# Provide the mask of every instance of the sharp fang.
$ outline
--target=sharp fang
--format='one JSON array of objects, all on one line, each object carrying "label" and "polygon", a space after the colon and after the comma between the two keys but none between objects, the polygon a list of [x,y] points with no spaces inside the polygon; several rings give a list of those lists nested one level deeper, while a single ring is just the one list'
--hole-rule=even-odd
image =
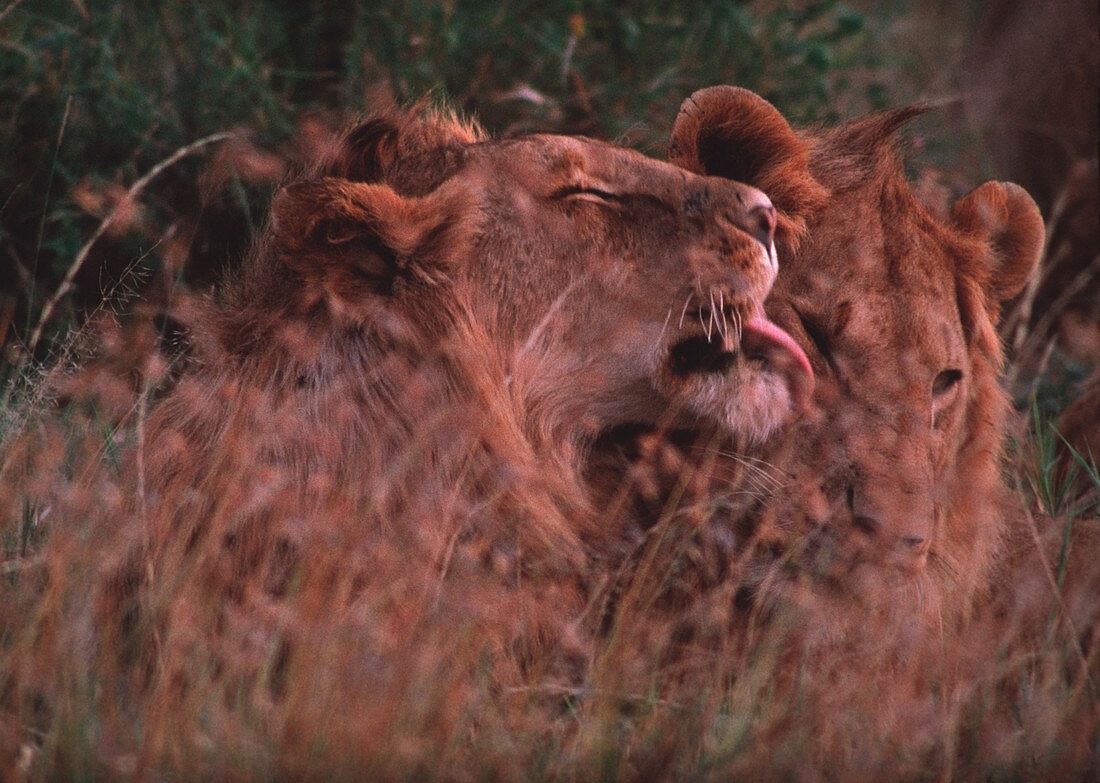
[{"label": "sharp fang", "polygon": [[693,296],[689,293],[685,301],[680,317],[678,326],[678,330],[682,330],[683,326],[683,323],[687,310]]}]

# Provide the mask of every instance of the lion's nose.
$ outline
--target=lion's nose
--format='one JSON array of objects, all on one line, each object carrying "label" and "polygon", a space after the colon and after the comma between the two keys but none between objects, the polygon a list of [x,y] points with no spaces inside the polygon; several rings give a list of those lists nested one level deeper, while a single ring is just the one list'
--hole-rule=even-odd
[{"label": "lion's nose", "polygon": [[770,201],[766,203],[753,207],[747,216],[746,224],[747,233],[761,243],[766,248],[770,250],[773,244],[776,225],[776,212]]},{"label": "lion's nose", "polygon": [[865,537],[872,548],[885,562],[907,570],[918,570],[924,566],[929,550],[929,541],[916,520],[921,516],[910,514],[914,510],[894,507],[878,508],[870,498],[864,498],[850,486],[848,492],[848,503],[853,527]]},{"label": "lion's nose", "polygon": [[728,183],[734,186],[733,198],[726,201],[723,210],[725,219],[734,226],[760,242],[770,252],[773,245],[777,218],[775,209],[767,195],[753,187],[739,183]]},{"label": "lion's nose", "polygon": [[919,571],[924,565],[929,549],[927,539],[919,534],[891,534],[879,520],[865,515],[853,517],[853,526],[868,539],[872,552],[886,564],[893,565],[907,571]]}]

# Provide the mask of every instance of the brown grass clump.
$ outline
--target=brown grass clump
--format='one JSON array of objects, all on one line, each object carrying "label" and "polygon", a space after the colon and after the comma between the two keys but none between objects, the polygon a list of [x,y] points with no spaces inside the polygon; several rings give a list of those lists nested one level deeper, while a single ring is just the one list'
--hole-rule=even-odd
[{"label": "brown grass clump", "polygon": [[[624,779],[788,779],[825,774],[864,778],[983,780],[999,769],[1006,779],[1074,779],[1095,763],[1097,647],[1097,520],[1033,517],[1042,545],[1008,571],[996,603],[961,634],[935,637],[805,595],[758,617],[738,600],[739,586],[699,508],[669,504],[616,581],[598,559],[576,566],[548,563],[509,546],[490,546],[492,528],[461,536],[475,510],[432,486],[411,494],[400,483],[401,465],[388,465],[367,485],[322,478],[303,499],[295,476],[260,470],[256,436],[242,433],[227,440],[206,498],[180,493],[141,509],[114,453],[139,452],[145,399],[107,374],[89,379],[81,371],[66,379],[82,386],[63,411],[40,410],[5,442],[2,480],[4,555],[0,607],[0,758],[12,779],[59,779],[92,773],[112,779],[142,779],[168,773],[200,778],[535,779],[606,776]],[[400,487],[405,500],[398,515],[380,499]],[[1061,531],[1073,529],[1068,559],[1060,568]],[[478,516],[484,526],[510,523]],[[185,526],[202,518],[202,533]]]},{"label": "brown grass clump", "polygon": [[[807,594],[758,617],[738,601],[738,579],[722,572],[720,546],[694,509],[673,505],[637,548],[609,603],[607,569],[594,560],[578,567],[551,566],[514,549],[485,547],[492,534],[456,535],[475,513],[452,497],[411,493],[399,517],[378,507],[398,472],[381,470],[374,485],[318,487],[303,499],[292,476],[257,470],[256,438],[241,435],[229,441],[202,515],[204,531],[183,534],[200,501],[182,494],[140,510],[110,451],[132,449],[140,437],[142,397],[131,392],[131,409],[105,427],[100,400],[124,401],[114,385],[93,381],[62,415],[44,411],[6,443],[3,479],[5,553],[0,622],[3,627],[0,756],[12,779],[65,779],[91,773],[111,779],[142,779],[167,774],[210,779],[336,778],[397,780],[570,779],[602,774],[619,779],[788,780],[822,774],[869,778],[985,780],[995,770],[1008,779],[1074,779],[1092,766],[1097,729],[1097,520],[1029,518],[1044,541],[1010,569],[997,603],[960,634],[933,637]],[[1072,546],[1063,568],[1059,566],[1060,529],[1073,525]]]}]

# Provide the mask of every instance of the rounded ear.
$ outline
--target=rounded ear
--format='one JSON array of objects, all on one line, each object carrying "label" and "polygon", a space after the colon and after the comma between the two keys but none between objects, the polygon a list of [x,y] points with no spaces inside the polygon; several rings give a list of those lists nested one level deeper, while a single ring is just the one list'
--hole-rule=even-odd
[{"label": "rounded ear", "polygon": [[461,215],[467,210],[471,194],[460,187],[442,187],[423,198],[402,197],[387,185],[361,183],[333,177],[293,183],[277,193],[272,203],[270,231],[278,251],[289,267],[307,276],[322,277],[353,272],[372,283],[376,289],[388,289],[393,278],[404,271],[414,271],[430,278],[447,269],[462,244]]},{"label": "rounded ear", "polygon": [[733,86],[717,86],[697,91],[683,103],[672,129],[669,146],[669,161],[697,173],[719,176],[754,186],[767,194],[779,212],[777,238],[794,246],[806,229],[806,220],[827,199],[827,192],[809,173],[809,147],[793,130],[777,109],[753,92]]},{"label": "rounded ear", "polygon": [[482,134],[475,125],[441,113],[434,113],[419,106],[407,111],[398,110],[360,122],[345,133],[334,151],[322,164],[320,174],[362,182],[375,182],[384,180],[395,161],[434,150],[461,147],[478,141]]},{"label": "rounded ear", "polygon": [[959,200],[953,207],[951,218],[955,227],[963,233],[980,241],[987,250],[988,294],[999,302],[1013,297],[1021,291],[1034,271],[1040,259],[1044,243],[1045,229],[1041,213],[1033,200],[1023,188],[1012,183],[991,181],[980,186]]}]

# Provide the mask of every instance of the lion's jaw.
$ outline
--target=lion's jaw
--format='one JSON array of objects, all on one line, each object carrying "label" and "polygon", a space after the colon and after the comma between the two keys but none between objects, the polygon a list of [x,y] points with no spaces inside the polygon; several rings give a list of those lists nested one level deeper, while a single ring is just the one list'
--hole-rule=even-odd
[{"label": "lion's jaw", "polygon": [[732,318],[714,318],[706,311],[699,319],[697,330],[688,330],[669,346],[662,368],[658,371],[659,387],[672,401],[683,405],[685,418],[695,417],[715,423],[732,435],[750,444],[759,444],[805,407],[813,388],[813,374],[807,357],[791,336],[759,311],[751,314],[734,313]]}]

